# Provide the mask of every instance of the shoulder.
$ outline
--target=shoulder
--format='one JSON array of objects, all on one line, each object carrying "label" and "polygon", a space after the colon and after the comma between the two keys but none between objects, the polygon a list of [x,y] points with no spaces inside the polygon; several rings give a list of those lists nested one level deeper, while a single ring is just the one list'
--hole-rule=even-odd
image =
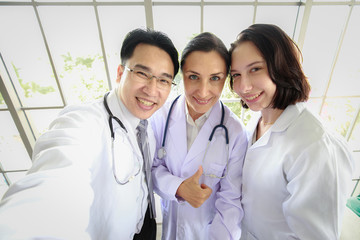
[{"label": "shoulder", "polygon": [[303,148],[314,147],[319,149],[324,148],[329,149],[329,146],[333,147],[339,147],[343,149],[347,149],[347,145],[344,138],[338,133],[328,128],[320,117],[320,116],[314,113],[305,107],[299,115],[288,128],[287,135],[289,139],[298,139],[298,141],[290,141],[293,142],[297,142],[297,145],[302,145]]},{"label": "shoulder", "polygon": [[292,135],[298,135],[299,137],[303,136],[304,137],[302,141],[306,140],[311,141],[315,141],[322,138],[326,133],[327,135],[329,131],[325,126],[323,122],[320,117],[312,112],[307,108],[304,108],[298,116],[292,123],[289,127],[288,129],[288,133]]}]

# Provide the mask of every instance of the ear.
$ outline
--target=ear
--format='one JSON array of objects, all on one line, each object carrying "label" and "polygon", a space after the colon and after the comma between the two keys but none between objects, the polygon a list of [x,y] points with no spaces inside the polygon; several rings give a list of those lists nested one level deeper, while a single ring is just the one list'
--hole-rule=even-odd
[{"label": "ear", "polygon": [[116,83],[119,83],[123,74],[125,69],[123,65],[119,64],[121,65],[118,66],[117,73]]}]

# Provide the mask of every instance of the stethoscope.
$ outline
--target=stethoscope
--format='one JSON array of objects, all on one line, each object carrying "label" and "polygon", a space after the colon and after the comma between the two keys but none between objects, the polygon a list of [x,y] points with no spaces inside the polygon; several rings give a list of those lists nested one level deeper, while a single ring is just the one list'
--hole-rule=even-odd
[{"label": "stethoscope", "polygon": [[[220,101],[222,109],[222,112],[220,124],[217,125],[213,128],[209,137],[204,156],[202,160],[203,165],[207,154],[208,149],[213,137],[215,132],[217,128],[221,128],[224,129],[225,134],[226,148],[227,158],[226,171],[224,175],[220,177],[215,175],[216,174],[209,174],[205,173],[205,169],[202,175],[215,178],[224,178],[227,174],[228,170],[229,158],[229,140],[227,127],[224,124],[224,122],[225,112],[223,103]],[[167,116],[161,148],[159,149],[157,153],[157,157],[160,159],[164,159],[166,156],[166,152],[165,145],[168,127],[170,116],[172,112],[172,110],[175,104],[181,95],[178,95],[173,101],[171,105]]]},{"label": "stethoscope", "polygon": [[[127,134],[128,132],[125,126],[120,119],[114,116],[111,111],[108,105],[107,101],[107,97],[109,94],[109,92],[107,92],[104,96],[104,101],[103,99],[105,109],[109,115],[108,121],[112,140],[112,146],[111,144],[112,152],[112,168],[114,177],[116,182],[121,185],[125,185],[126,184],[136,177],[140,172],[140,166],[138,169],[136,173],[128,178],[128,179],[124,181],[120,181],[117,176],[115,168],[116,168],[115,164],[116,164],[114,155],[114,149],[115,133],[113,128],[113,124],[112,120],[115,120],[126,133]],[[138,158],[138,164],[140,164],[140,160]],[[129,139],[130,144],[132,144],[130,140]]]}]

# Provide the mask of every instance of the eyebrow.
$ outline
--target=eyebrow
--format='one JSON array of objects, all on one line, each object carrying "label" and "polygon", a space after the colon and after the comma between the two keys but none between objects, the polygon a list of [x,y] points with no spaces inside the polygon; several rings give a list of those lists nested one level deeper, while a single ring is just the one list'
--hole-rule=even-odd
[{"label": "eyebrow", "polygon": [[[256,61],[251,63],[247,65],[246,64],[246,68],[252,67],[254,65],[261,63],[265,63],[265,61],[263,60],[261,61]],[[238,70],[235,70],[231,69],[230,72],[234,72]]]},{"label": "eyebrow", "polygon": [[225,73],[221,72],[216,73],[210,74],[213,76],[220,75],[221,74],[225,75]]},{"label": "eyebrow", "polygon": [[[137,64],[133,67],[136,68],[134,67],[138,68],[142,68],[141,69],[152,74],[151,71],[152,70],[148,67],[144,65],[140,64]],[[161,76],[168,77],[172,79],[173,79],[173,76],[170,74],[166,73],[162,73]]]},{"label": "eyebrow", "polygon": [[[199,75],[201,75],[201,74],[195,71],[190,70],[185,73],[191,73]],[[214,76],[221,74],[226,74],[222,72],[217,72],[219,73],[213,73],[209,75]]]}]

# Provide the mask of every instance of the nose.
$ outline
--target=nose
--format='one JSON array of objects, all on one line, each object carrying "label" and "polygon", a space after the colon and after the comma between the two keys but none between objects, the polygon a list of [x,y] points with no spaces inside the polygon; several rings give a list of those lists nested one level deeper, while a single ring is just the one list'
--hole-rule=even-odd
[{"label": "nose", "polygon": [[144,91],[150,96],[154,96],[157,91],[157,80],[155,76],[154,76],[150,79],[149,79],[144,89]]},{"label": "nose", "polygon": [[246,76],[242,76],[234,80],[234,88],[235,92],[239,94],[242,93],[247,93],[251,91],[252,87],[252,85],[250,79]]},{"label": "nose", "polygon": [[208,82],[206,81],[201,81],[198,91],[198,93],[200,97],[204,97],[205,98],[208,94],[209,90],[209,86],[210,87]]}]

